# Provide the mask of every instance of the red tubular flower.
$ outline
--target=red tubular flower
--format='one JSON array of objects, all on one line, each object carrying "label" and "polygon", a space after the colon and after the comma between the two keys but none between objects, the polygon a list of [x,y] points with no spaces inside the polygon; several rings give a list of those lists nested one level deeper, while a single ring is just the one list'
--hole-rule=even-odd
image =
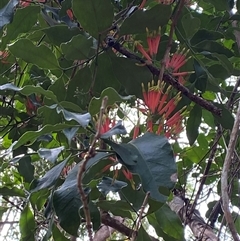
[{"label": "red tubular flower", "polygon": [[141,44],[137,42],[135,46],[136,46],[136,48],[147,60],[152,61],[151,57],[150,57],[146,51]]},{"label": "red tubular flower", "polygon": [[68,9],[66,12],[71,21],[73,21],[74,17],[73,18],[73,13],[72,9]]},{"label": "red tubular flower", "polygon": [[146,28],[147,34],[147,44],[148,42],[149,52],[150,56],[156,55],[158,51],[158,47],[160,42],[161,37],[160,33],[161,29],[160,26],[158,32],[156,31],[154,31],[150,33],[149,32],[148,28]]},{"label": "red tubular flower", "polygon": [[102,125],[100,129],[100,134],[103,134],[110,130],[111,128],[115,126],[115,120],[112,120],[107,116],[106,115],[103,121]]},{"label": "red tubular flower", "polygon": [[133,138],[134,139],[136,139],[139,135],[140,130],[139,123],[134,127]]}]

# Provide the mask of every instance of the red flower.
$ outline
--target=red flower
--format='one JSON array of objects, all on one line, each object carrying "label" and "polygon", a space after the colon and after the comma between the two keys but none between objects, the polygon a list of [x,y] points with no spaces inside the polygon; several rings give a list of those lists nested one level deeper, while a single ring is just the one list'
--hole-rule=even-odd
[{"label": "red flower", "polygon": [[158,32],[156,31],[154,31],[150,33],[149,32],[148,28],[146,28],[147,34],[147,44],[148,42],[149,52],[150,56],[156,55],[158,51],[158,47],[160,42],[161,37],[160,33],[161,29],[160,26]]},{"label": "red flower", "polygon": [[115,120],[111,120],[108,116],[106,116],[103,118],[103,122],[102,125],[100,129],[100,134],[103,134],[110,130],[111,128],[115,126]]},{"label": "red flower", "polygon": [[68,9],[66,12],[71,21],[73,21],[74,17],[73,18],[73,13],[72,9]]},{"label": "red flower", "polygon": [[7,51],[0,51],[0,59],[2,63],[7,64],[8,62],[7,63],[7,58],[9,54]]},{"label": "red flower", "polygon": [[139,42],[136,42],[135,47],[136,45],[136,48],[147,60],[152,61],[150,56],[149,55],[143,47]]}]

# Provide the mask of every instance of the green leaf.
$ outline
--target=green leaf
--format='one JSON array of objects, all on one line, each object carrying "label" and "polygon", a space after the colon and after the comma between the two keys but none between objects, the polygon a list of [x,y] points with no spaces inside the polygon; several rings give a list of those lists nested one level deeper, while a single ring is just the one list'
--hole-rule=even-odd
[{"label": "green leaf", "polygon": [[91,48],[93,40],[84,36],[80,34],[78,35],[73,37],[69,42],[61,44],[61,49],[67,60],[74,60],[78,59],[79,60],[84,59],[88,59],[89,57],[90,48]]},{"label": "green leaf", "polygon": [[17,9],[13,19],[13,22],[7,26],[7,33],[2,39],[1,47],[2,49],[5,48],[6,45],[10,43],[10,41],[15,39],[16,38],[17,38],[20,33],[26,33],[30,31],[33,26],[37,22],[38,14],[40,11],[40,7],[38,6],[28,6],[27,8]]},{"label": "green leaf", "polygon": [[236,7],[239,14],[240,12],[240,0],[237,0],[236,5]]},{"label": "green leaf", "polygon": [[53,163],[55,162],[58,157],[58,156],[65,147],[63,146],[60,147],[51,149],[44,148],[40,148],[38,151],[38,153],[40,157],[49,161]]},{"label": "green leaf", "polygon": [[187,135],[189,142],[190,145],[193,145],[198,136],[199,132],[198,130],[201,123],[202,113],[202,108],[198,105],[196,104],[190,112],[189,119],[188,117],[186,129],[187,133]]},{"label": "green leaf", "polygon": [[16,188],[16,187],[9,188],[7,187],[0,187],[0,194],[3,196],[14,196],[25,197],[25,195],[24,190]]},{"label": "green leaf", "polygon": [[89,113],[81,114],[80,114],[73,112],[68,111],[60,107],[57,107],[57,113],[58,113],[62,112],[64,117],[67,121],[74,120],[79,123],[79,124],[85,128],[89,123],[91,119],[91,115]]},{"label": "green leaf", "polygon": [[130,100],[135,96],[130,95],[128,96],[123,96],[119,95],[117,91],[114,89],[110,87],[103,90],[100,97],[99,98],[93,97],[90,102],[89,105],[89,111],[92,115],[96,115],[99,111],[101,106],[102,100],[106,95],[108,98],[108,106],[114,105],[116,102],[120,102]]},{"label": "green leaf", "polygon": [[68,140],[69,147],[71,144],[72,138],[74,137],[77,132],[79,128],[77,127],[73,127],[71,128],[67,128],[63,130],[64,135],[65,135]]},{"label": "green leaf", "polygon": [[231,130],[233,126],[234,122],[234,118],[232,114],[225,106],[226,105],[215,103],[214,104],[215,106],[221,109],[222,109],[222,115],[220,116],[213,115],[216,121],[220,124],[221,124],[224,129],[228,129]]},{"label": "green leaf", "polygon": [[180,220],[178,216],[170,209],[168,205],[163,205],[156,213],[155,211],[155,215],[159,225],[164,232],[170,236],[178,240],[184,240],[184,230]]},{"label": "green leaf", "polygon": [[97,206],[103,210],[108,211],[110,211],[113,215],[117,216],[126,217],[130,219],[132,219],[131,211],[134,211],[129,202],[124,201],[106,200],[99,200],[101,201],[97,202]]},{"label": "green leaf", "polygon": [[224,38],[223,34],[219,32],[215,31],[213,31],[205,29],[201,29],[197,31],[194,35],[191,40],[191,44],[194,45],[195,45],[207,39],[208,40],[214,40],[212,41]]},{"label": "green leaf", "polygon": [[228,58],[233,57],[233,52],[219,43],[215,41],[205,40],[195,45],[194,48],[196,48],[199,52],[203,51],[207,51],[211,53],[216,53],[226,55]]},{"label": "green leaf", "polygon": [[15,150],[19,147],[23,145],[29,144],[35,142],[37,138],[45,134],[48,134],[53,132],[62,131],[63,129],[72,127],[74,125],[61,124],[58,124],[54,125],[46,125],[42,128],[37,131],[29,131],[25,133],[20,137],[18,141],[14,142],[10,148],[8,149],[11,150]]},{"label": "green leaf", "polygon": [[54,241],[69,241],[69,239],[65,237],[63,233],[58,229],[56,225],[53,225],[52,232],[53,237]]},{"label": "green leaf", "polygon": [[42,30],[47,36],[52,44],[59,46],[63,43],[70,41],[72,38],[73,37],[81,33],[82,32],[78,29],[80,28],[69,28],[68,26],[62,25],[56,25]]},{"label": "green leaf", "polygon": [[102,192],[105,196],[110,192],[119,192],[120,190],[126,186],[127,186],[127,183],[122,181],[115,180],[111,178],[107,177],[103,177],[102,179],[97,186],[100,192]]},{"label": "green leaf", "polygon": [[21,158],[18,162],[19,164],[17,168],[20,175],[24,177],[24,181],[30,183],[31,183],[31,182],[34,178],[34,169],[35,169],[33,165],[32,164],[31,157],[27,155],[25,155],[25,156]]},{"label": "green leaf", "polygon": [[8,84],[4,84],[0,86],[0,90],[8,90],[19,91],[22,89],[18,87],[11,83],[6,83]]},{"label": "green leaf", "polygon": [[92,201],[90,201],[88,206],[90,211],[91,221],[92,221],[93,229],[94,231],[98,230],[101,224],[100,210],[98,208],[95,202],[94,204]]},{"label": "green leaf", "polygon": [[168,22],[171,15],[171,5],[167,5],[157,4],[157,5],[153,7],[149,10],[138,10],[136,11],[129,17],[124,21],[120,29],[120,35],[135,34],[145,34],[146,32],[146,27],[150,30],[158,30],[160,26],[165,26]]},{"label": "green leaf", "polygon": [[207,2],[211,3],[216,9],[216,10],[220,11],[224,11],[228,9],[228,2],[225,0],[208,0]]},{"label": "green leaf", "polygon": [[[108,144],[114,149],[121,158],[126,167],[133,173],[137,173],[141,177],[142,184],[144,191],[149,191],[152,198],[157,200],[161,202],[165,202],[167,200],[167,196],[159,192],[160,187],[165,190],[171,189],[174,185],[174,183],[171,179],[176,172],[176,166],[172,150],[170,145],[167,139],[163,136],[159,136],[152,133],[145,133],[144,135],[124,145],[124,147],[129,154],[124,154],[124,149],[120,148],[117,144],[113,145],[109,142]],[[136,157],[133,161],[135,165],[128,165],[130,156]]]},{"label": "green leaf", "polygon": [[27,204],[26,206],[21,213],[20,220],[19,219],[19,224],[21,236],[21,241],[34,240],[35,238],[35,228],[36,226],[34,216],[29,206]]},{"label": "green leaf", "polygon": [[18,3],[18,0],[11,0],[7,3],[8,4],[3,7],[5,8],[0,9],[0,30],[7,24],[11,22],[14,14],[15,7]]},{"label": "green leaf", "polygon": [[59,69],[59,65],[55,56],[51,50],[47,47],[45,45],[35,46],[30,40],[26,39],[19,39],[14,43],[9,45],[9,49],[12,54],[18,58],[22,59],[23,60],[28,63],[31,63],[36,65],[40,68],[49,70],[54,69]]},{"label": "green leaf", "polygon": [[46,188],[50,188],[55,185],[55,184],[61,173],[63,169],[66,165],[69,160],[69,159],[71,156],[70,154],[66,159],[57,165],[55,166],[47,172],[46,172],[44,176],[36,181],[36,187],[34,187],[31,191],[32,193],[40,190]]},{"label": "green leaf", "polygon": [[114,13],[113,12],[113,7],[110,0],[105,0],[103,5],[102,0],[91,0],[87,1],[83,0],[73,0],[72,3],[72,8],[75,16],[84,30],[97,39],[99,34],[107,33],[108,28],[111,27],[113,20]]},{"label": "green leaf", "polygon": [[120,134],[125,135],[127,134],[127,130],[125,128],[122,124],[122,122],[120,119],[117,124],[108,131],[105,133],[101,134],[101,136],[99,136],[103,139],[106,139],[114,135],[118,135]]},{"label": "green leaf", "polygon": [[195,18],[189,13],[190,14],[185,14],[182,18],[182,20],[181,18],[182,23],[185,33],[185,35],[187,39],[191,39],[192,36],[196,33],[199,28],[201,24],[201,22],[199,18]]},{"label": "green leaf", "polygon": [[40,86],[27,85],[23,87],[20,91],[21,94],[28,96],[32,94],[33,93],[41,94],[42,95],[52,100],[56,103],[58,103],[58,101],[55,94],[52,91],[43,89],[41,86]]},{"label": "green leaf", "polygon": [[152,78],[151,72],[149,70],[146,66],[141,66],[137,65],[138,63],[132,60],[125,58],[120,57],[116,58],[112,58],[113,68],[114,73],[118,80],[126,90],[127,94],[133,94],[140,98],[142,97],[142,89],[141,84],[147,84]]},{"label": "green leaf", "polygon": [[151,241],[152,240],[149,236],[145,229],[144,229],[142,225],[138,231],[138,234],[136,240],[137,241]]}]

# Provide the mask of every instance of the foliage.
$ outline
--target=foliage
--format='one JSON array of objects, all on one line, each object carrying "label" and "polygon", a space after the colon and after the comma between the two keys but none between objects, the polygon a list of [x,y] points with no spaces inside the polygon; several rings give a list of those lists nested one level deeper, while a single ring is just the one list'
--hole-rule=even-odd
[{"label": "foliage", "polygon": [[[1,34],[0,57],[0,124],[1,142],[0,163],[1,167],[0,180],[0,217],[4,221],[7,213],[16,207],[19,213],[19,240],[69,240],[79,236],[94,241],[102,224],[112,227],[117,233],[109,235],[110,239],[133,238],[130,240],[155,240],[149,233],[150,228],[154,229],[157,237],[166,240],[184,240],[185,224],[168,205],[178,190],[186,204],[192,203],[194,211],[203,199],[207,204],[206,212],[201,213],[204,220],[217,228],[221,238],[226,228],[230,241],[232,236],[227,223],[222,222],[225,229],[217,225],[225,218],[221,207],[221,174],[237,107],[240,69],[240,35],[238,26],[240,3],[232,1],[191,1],[187,0],[169,1],[151,0],[145,1],[115,0],[56,0],[0,0],[0,26]],[[239,141],[237,140],[235,151],[228,169],[229,177],[229,205],[239,207],[239,157]],[[125,223],[115,225],[114,217],[125,218]],[[235,227],[239,234],[239,215],[232,213],[236,221]],[[235,5],[237,12],[232,12]]]}]

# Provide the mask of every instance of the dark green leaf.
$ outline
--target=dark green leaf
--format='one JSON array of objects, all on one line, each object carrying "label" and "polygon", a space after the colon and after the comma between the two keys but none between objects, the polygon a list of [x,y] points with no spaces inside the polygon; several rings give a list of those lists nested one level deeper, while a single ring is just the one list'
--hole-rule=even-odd
[{"label": "dark green leaf", "polygon": [[202,108],[198,105],[196,104],[191,111],[188,119],[186,128],[188,140],[190,145],[193,145],[198,136],[199,132],[198,130],[201,122],[202,114]]},{"label": "dark green leaf", "polygon": [[11,188],[5,187],[0,187],[0,194],[3,196],[14,196],[25,197],[25,195],[24,190],[16,188],[16,187]]},{"label": "dark green leaf", "polygon": [[110,106],[113,105],[117,102],[125,101],[129,100],[133,98],[133,96],[123,96],[119,95],[117,91],[114,89],[110,87],[103,90],[100,97],[99,98],[93,97],[90,102],[89,105],[89,112],[93,115],[97,114],[99,111],[101,106],[102,100],[106,95],[108,98],[108,103],[106,103]]},{"label": "dark green leaf", "polygon": [[50,188],[55,185],[55,184],[61,173],[63,169],[66,165],[69,160],[69,159],[71,155],[70,155],[63,161],[57,165],[55,166],[47,172],[46,172],[44,176],[36,181],[36,186],[35,188],[31,190],[31,192],[35,192],[45,188]]},{"label": "dark green leaf", "polygon": [[70,146],[72,139],[75,135],[77,132],[79,128],[77,127],[71,127],[73,128],[68,128],[63,130],[64,135],[65,135],[68,140],[68,142],[69,146]]},{"label": "dark green leaf", "polygon": [[103,5],[101,0],[91,0],[87,1],[83,0],[73,0],[72,3],[72,7],[74,14],[82,27],[90,34],[97,39],[99,34],[107,33],[108,28],[111,27],[113,20],[113,7],[110,0],[106,0]]},{"label": "dark green leaf", "polygon": [[146,33],[146,27],[150,30],[158,30],[160,26],[163,26],[167,24],[171,15],[171,7],[172,6],[168,5],[157,4],[157,5],[153,7],[149,10],[139,10],[135,11],[132,15],[125,20],[120,29],[120,33],[121,35],[132,34],[140,34]]},{"label": "dark green leaf", "polygon": [[187,39],[191,39],[192,36],[196,33],[200,26],[201,22],[199,18],[195,18],[189,13],[183,16],[181,20],[182,22],[183,27],[185,32],[185,35]]},{"label": "dark green leaf", "polygon": [[151,241],[152,240],[149,236],[145,229],[144,229],[142,225],[138,231],[138,234],[136,240],[137,241]]},{"label": "dark green leaf", "polygon": [[226,0],[208,0],[208,2],[212,4],[216,9],[216,10],[220,11],[224,11],[228,9],[228,4]]},{"label": "dark green leaf", "polygon": [[40,157],[45,159],[53,163],[55,162],[58,156],[65,147],[63,146],[60,147],[51,149],[44,148],[40,148],[38,151],[38,153]]},{"label": "dark green leaf", "polygon": [[21,241],[34,240],[35,234],[35,225],[36,227],[34,216],[29,206],[27,204],[26,206],[21,213],[19,224],[21,236]]},{"label": "dark green leaf", "polygon": [[89,55],[90,49],[92,45],[93,40],[84,36],[80,34],[81,35],[74,36],[69,42],[61,44],[61,49],[67,60],[73,60],[77,59],[79,60],[84,59],[88,59]]},{"label": "dark green leaf", "polygon": [[[121,158],[123,162],[129,170],[133,173],[137,173],[141,178],[144,191],[150,191],[151,197],[161,202],[166,202],[167,197],[159,192],[160,187],[163,189],[170,189],[174,186],[174,182],[172,178],[176,173],[176,166],[172,150],[170,145],[167,139],[163,136],[159,136],[152,133],[147,133],[142,136],[124,145],[123,148],[119,148],[120,145],[109,143]],[[135,156],[135,165],[130,165],[128,164],[130,156]],[[129,154],[124,154],[124,147]]]},{"label": "dark green leaf", "polygon": [[81,114],[80,114],[73,112],[68,111],[60,107],[57,107],[57,113],[58,113],[62,112],[64,117],[67,121],[74,120],[80,124],[81,126],[86,127],[89,123],[91,119],[91,115],[89,113]]},{"label": "dark green leaf", "polygon": [[90,201],[88,206],[90,211],[91,221],[92,219],[93,229],[94,231],[98,230],[101,224],[100,210],[98,208],[96,204],[96,203],[91,202]]},{"label": "dark green leaf", "polygon": [[25,62],[34,64],[41,68],[49,70],[50,69],[59,69],[59,65],[55,56],[51,50],[47,47],[45,45],[35,46],[30,40],[26,39],[19,39],[19,40],[10,45],[9,44],[9,49],[12,54],[18,58],[19,58],[25,61]]},{"label": "dark green leaf", "polygon": [[169,207],[168,205],[163,205],[156,213],[155,211],[155,215],[159,225],[165,233],[174,238],[178,240],[184,240],[184,232],[183,227],[179,218]]},{"label": "dark green leaf", "polygon": [[100,192],[101,192],[105,195],[107,195],[110,191],[113,192],[117,192],[119,191],[126,186],[127,186],[127,183],[125,182],[120,181],[112,179],[112,178],[107,177],[103,177],[102,179],[97,186]]},{"label": "dark green leaf", "polygon": [[118,123],[108,131],[106,133],[102,134],[101,133],[101,138],[104,139],[106,139],[114,135],[118,135],[120,134],[124,135],[128,133],[127,132],[125,128],[122,124],[122,121],[118,121]]},{"label": "dark green leaf", "polygon": [[237,0],[236,5],[238,12],[239,14],[240,12],[240,0]]},{"label": "dark green leaf", "polygon": [[222,104],[214,103],[214,105],[221,109],[222,109],[222,115],[220,117],[215,115],[214,116],[215,120],[219,123],[221,124],[224,129],[229,129],[231,130],[233,126],[234,122],[234,118],[230,111],[223,105]]},{"label": "dark green leaf", "polygon": [[30,183],[31,183],[31,182],[34,178],[34,169],[35,169],[33,165],[32,164],[31,157],[27,155],[25,155],[25,156],[21,158],[18,162],[19,163],[18,167],[18,171],[20,175],[24,177],[24,181]]},{"label": "dark green leaf", "polygon": [[18,0],[10,0],[4,8],[0,9],[0,30],[7,24],[11,22],[13,18],[15,7],[18,3]]},{"label": "dark green leaf", "polygon": [[38,6],[28,6],[30,7],[19,9],[17,10],[14,16],[13,22],[7,26],[7,33],[2,39],[1,48],[3,48],[8,44],[9,44],[11,40],[15,39],[21,33],[27,33],[37,21],[38,14],[40,11],[40,7]]},{"label": "dark green leaf", "polygon": [[29,131],[25,133],[20,137],[18,141],[14,142],[10,148],[9,147],[9,151],[15,150],[16,149],[23,145],[26,145],[35,142],[37,138],[45,134],[48,134],[53,132],[62,131],[63,129],[72,127],[72,125],[62,124],[58,124],[54,125],[46,125],[42,128],[37,131]]},{"label": "dark green leaf", "polygon": [[56,225],[53,225],[52,232],[53,237],[54,241],[69,241],[69,239],[65,237],[63,233],[58,229]]}]

